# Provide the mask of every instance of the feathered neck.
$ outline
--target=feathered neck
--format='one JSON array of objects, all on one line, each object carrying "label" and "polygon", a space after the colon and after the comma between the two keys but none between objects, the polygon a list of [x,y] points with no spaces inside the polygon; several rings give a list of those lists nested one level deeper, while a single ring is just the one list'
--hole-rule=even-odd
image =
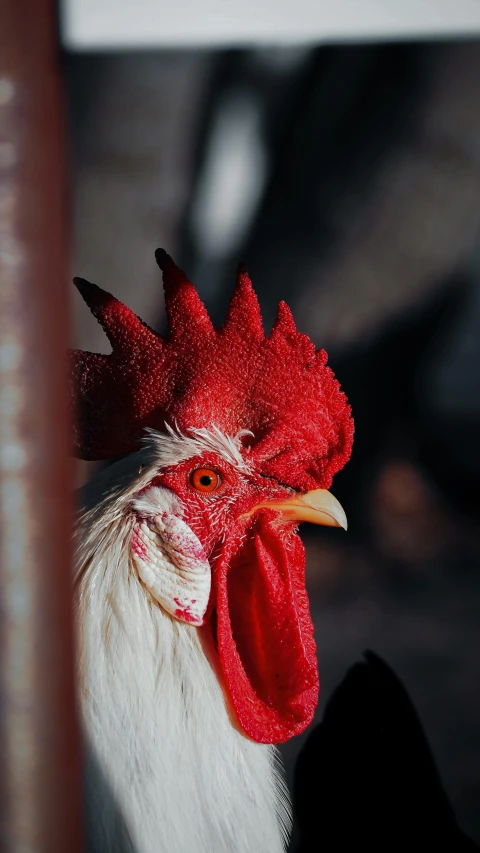
[{"label": "feathered neck", "polygon": [[80,698],[87,745],[86,784],[89,844],[94,853],[149,853],[197,851],[201,853],[246,853],[258,849],[268,853],[281,853],[290,827],[289,800],[274,748],[253,743],[231,725],[219,680],[195,628],[174,621],[151,599],[132,570],[128,546],[134,519],[128,509],[135,494],[149,482],[155,462],[151,449],[111,466],[88,488],[86,512],[81,515],[78,530],[77,597]]}]

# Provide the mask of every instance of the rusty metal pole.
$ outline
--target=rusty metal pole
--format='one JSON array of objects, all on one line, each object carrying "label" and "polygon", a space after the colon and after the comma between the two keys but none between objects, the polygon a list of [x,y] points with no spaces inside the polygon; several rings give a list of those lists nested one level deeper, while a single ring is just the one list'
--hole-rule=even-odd
[{"label": "rusty metal pole", "polygon": [[54,0],[0,0],[0,666],[0,849],[14,853],[77,853],[81,850],[79,749],[74,697],[70,552],[71,511],[65,361],[67,317],[65,183],[62,116],[55,6]]}]

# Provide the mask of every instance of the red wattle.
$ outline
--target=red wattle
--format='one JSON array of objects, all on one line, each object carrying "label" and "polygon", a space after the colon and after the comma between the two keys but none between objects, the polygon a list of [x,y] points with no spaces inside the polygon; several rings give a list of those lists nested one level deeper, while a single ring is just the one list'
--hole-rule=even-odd
[{"label": "red wattle", "polygon": [[303,545],[298,535],[278,526],[278,521],[263,513],[257,519],[246,540],[233,555],[221,555],[215,574],[218,653],[227,691],[240,724],[249,737],[260,743],[280,743],[303,731],[311,721],[318,701],[319,683],[315,644],[305,584],[305,557]]}]

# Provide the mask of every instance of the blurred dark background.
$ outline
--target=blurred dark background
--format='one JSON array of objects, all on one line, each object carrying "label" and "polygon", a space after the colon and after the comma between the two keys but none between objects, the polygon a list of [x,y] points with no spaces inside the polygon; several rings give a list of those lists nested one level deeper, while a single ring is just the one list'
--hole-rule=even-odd
[{"label": "blurred dark background", "polygon": [[[247,263],[269,328],[279,298],[288,300],[300,329],[329,351],[330,362],[352,403],[357,437],[351,462],[336,478],[333,490],[347,510],[349,534],[328,529],[302,530],[308,549],[308,584],[316,630],[322,687],[318,717],[349,667],[370,647],[389,663],[404,683],[422,721],[448,797],[463,831],[480,842],[480,619],[479,441],[480,397],[480,42],[452,43],[389,43],[309,48],[66,55],[74,234],[72,273],[95,281],[131,306],[144,320],[161,330],[164,325],[161,279],[153,257],[156,246],[164,246],[193,280],[216,321],[220,323],[233,288],[238,260]],[[75,346],[107,352],[107,341],[72,287]],[[306,734],[282,747],[291,784],[294,763]],[[93,471],[95,465],[79,463],[77,480],[80,485]]]}]

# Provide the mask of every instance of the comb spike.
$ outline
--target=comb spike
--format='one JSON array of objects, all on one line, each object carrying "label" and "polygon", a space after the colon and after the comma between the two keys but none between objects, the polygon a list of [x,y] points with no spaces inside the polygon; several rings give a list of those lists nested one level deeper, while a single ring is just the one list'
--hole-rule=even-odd
[{"label": "comb spike", "polygon": [[284,301],[280,301],[278,305],[276,317],[272,329],[271,337],[273,338],[281,334],[284,337],[297,334],[297,331],[294,319],[291,311],[288,305]]},{"label": "comb spike", "polygon": [[265,336],[259,302],[244,264],[240,263],[238,267],[236,287],[229,307],[223,329],[227,331],[235,330],[238,334],[247,334],[262,340]]},{"label": "comb spike", "polygon": [[156,346],[160,345],[161,340],[157,334],[142,322],[136,314],[113,295],[94,284],[76,276],[73,281],[83,299],[105,332],[114,352],[118,355],[127,357],[139,348]]},{"label": "comb spike", "polygon": [[213,332],[213,326],[207,311],[196,290],[185,274],[174,262],[164,249],[159,248],[155,252],[156,261],[163,274],[163,281],[165,297],[165,305],[170,331],[177,334],[187,332],[193,328],[202,329],[206,332]]},{"label": "comb spike", "polygon": [[322,348],[321,348],[316,351],[315,356],[316,364],[321,368],[327,364],[328,358],[327,352]]}]

